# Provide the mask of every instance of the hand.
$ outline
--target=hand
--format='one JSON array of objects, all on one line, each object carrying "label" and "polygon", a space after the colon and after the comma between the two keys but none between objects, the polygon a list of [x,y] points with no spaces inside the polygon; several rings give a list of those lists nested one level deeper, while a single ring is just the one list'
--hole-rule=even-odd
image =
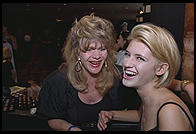
[{"label": "hand", "polygon": [[73,129],[72,127],[70,131],[81,131],[83,130],[77,127],[73,127]]},{"label": "hand", "polygon": [[99,119],[97,125],[98,129],[101,131],[106,129],[107,128],[107,124],[106,123],[113,119],[113,113],[110,111],[101,111],[99,114]]},{"label": "hand", "polygon": [[122,35],[119,35],[119,37],[117,41],[117,46],[118,44],[119,48],[123,48],[123,47],[126,42],[127,41],[123,39]]},{"label": "hand", "polygon": [[194,105],[194,83],[190,82],[192,83],[190,83],[187,85],[186,85],[184,90],[186,91],[192,102]]},{"label": "hand", "polygon": [[182,87],[182,81],[175,79],[173,79],[172,83],[167,87],[173,91],[180,91],[184,90],[188,95],[194,105],[194,83],[192,82],[187,84],[184,88],[183,90]]},{"label": "hand", "polygon": [[38,101],[38,99],[39,93],[41,89],[41,87],[36,84],[32,82],[29,82],[31,85],[32,86],[27,88],[27,92],[28,96],[33,97],[35,96]]}]

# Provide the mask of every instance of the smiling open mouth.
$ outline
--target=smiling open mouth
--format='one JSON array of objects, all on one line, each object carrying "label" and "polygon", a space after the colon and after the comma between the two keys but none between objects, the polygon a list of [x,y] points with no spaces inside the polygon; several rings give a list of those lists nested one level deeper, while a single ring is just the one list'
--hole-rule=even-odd
[{"label": "smiling open mouth", "polygon": [[90,65],[93,67],[99,67],[101,65],[101,61],[89,61]]},{"label": "smiling open mouth", "polygon": [[135,77],[137,74],[136,72],[130,71],[125,71],[123,77],[123,78],[127,79],[131,79]]}]

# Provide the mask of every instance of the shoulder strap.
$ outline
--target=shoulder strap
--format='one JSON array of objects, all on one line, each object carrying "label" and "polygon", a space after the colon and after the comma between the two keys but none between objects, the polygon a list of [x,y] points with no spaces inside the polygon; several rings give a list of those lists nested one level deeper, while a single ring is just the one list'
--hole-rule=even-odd
[{"label": "shoulder strap", "polygon": [[177,103],[173,102],[167,102],[163,104],[159,109],[157,115],[157,126],[159,129],[159,120],[158,116],[159,118],[159,113],[162,108],[163,107],[168,104],[174,104],[180,107],[187,117],[189,119],[192,129],[194,129],[193,123],[192,122],[186,111],[182,108],[182,106]]}]

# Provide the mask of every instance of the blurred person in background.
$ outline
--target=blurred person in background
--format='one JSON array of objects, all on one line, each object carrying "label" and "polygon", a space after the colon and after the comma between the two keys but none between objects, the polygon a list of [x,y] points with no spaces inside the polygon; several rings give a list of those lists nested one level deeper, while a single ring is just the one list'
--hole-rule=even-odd
[{"label": "blurred person in background", "polygon": [[15,83],[14,81],[16,77],[16,75],[15,75],[13,66],[11,62],[12,54],[10,48],[6,46],[4,46],[3,49],[2,68],[2,80],[3,90],[3,94],[9,94],[10,92],[9,86],[10,87],[12,86],[16,84]]}]

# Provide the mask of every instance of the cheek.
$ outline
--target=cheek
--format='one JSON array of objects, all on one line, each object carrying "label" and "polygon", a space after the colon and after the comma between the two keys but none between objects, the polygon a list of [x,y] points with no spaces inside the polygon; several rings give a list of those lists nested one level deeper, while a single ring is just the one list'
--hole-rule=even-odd
[{"label": "cheek", "polygon": [[155,73],[154,66],[147,64],[149,65],[147,65],[141,64],[143,65],[138,65],[138,68],[137,68],[139,72],[140,76],[145,78],[146,77],[154,77]]},{"label": "cheek", "polygon": [[91,56],[87,53],[82,53],[80,54],[81,60],[85,61]]},{"label": "cheek", "polygon": [[127,66],[125,65],[129,63],[128,60],[127,56],[125,54],[122,60],[122,66],[124,67]]},{"label": "cheek", "polygon": [[108,55],[108,54],[107,50],[106,52],[102,52],[101,54],[104,60],[105,59],[106,59]]}]

